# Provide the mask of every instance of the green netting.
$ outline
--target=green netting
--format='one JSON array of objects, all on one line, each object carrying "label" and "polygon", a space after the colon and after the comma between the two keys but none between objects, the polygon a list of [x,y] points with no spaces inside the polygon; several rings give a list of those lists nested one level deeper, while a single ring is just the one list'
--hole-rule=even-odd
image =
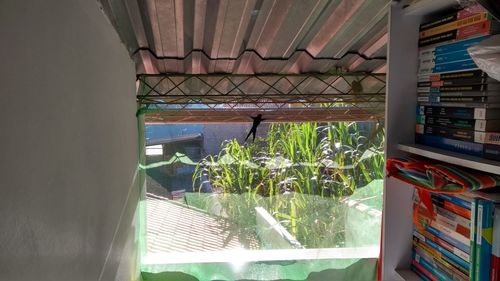
[{"label": "green netting", "polygon": [[168,265],[151,265],[143,266],[142,275],[144,281],[180,281],[197,280],[201,281],[216,280],[264,280],[268,281],[273,280],[316,280],[320,281],[335,280],[354,280],[352,281],[376,280],[377,259],[350,259],[318,260],[275,262],[258,262],[244,265],[246,267],[239,269],[229,263],[180,264]]}]

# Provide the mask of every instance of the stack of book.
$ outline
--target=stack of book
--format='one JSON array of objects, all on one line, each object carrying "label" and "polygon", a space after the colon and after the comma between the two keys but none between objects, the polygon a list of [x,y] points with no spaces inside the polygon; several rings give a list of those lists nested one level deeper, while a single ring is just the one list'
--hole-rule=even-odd
[{"label": "stack of book", "polygon": [[[412,270],[418,274],[423,280],[476,280],[480,281],[499,280],[499,270],[498,247],[500,243],[500,207],[492,201],[471,196],[453,196],[437,194],[432,194],[432,201],[435,214],[435,218],[431,221],[428,217],[421,215],[421,210],[417,213],[420,225],[428,225],[421,227],[415,227],[413,237]],[[416,203],[413,212],[418,211]],[[420,199],[416,196],[416,202]]]},{"label": "stack of book", "polygon": [[490,35],[500,33],[500,24],[491,17],[479,4],[424,24],[420,26],[417,110],[416,142],[425,145],[494,160],[500,160],[500,82],[495,80],[479,69],[467,52],[467,48],[487,39]]}]

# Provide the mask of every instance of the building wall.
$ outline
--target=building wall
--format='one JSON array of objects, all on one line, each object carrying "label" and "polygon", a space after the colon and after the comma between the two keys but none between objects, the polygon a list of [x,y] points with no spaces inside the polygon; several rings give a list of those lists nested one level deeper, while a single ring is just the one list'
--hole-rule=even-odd
[{"label": "building wall", "polygon": [[137,179],[137,134],[135,94],[135,74],[133,64],[111,25],[100,10],[96,0],[2,1],[0,12],[0,36],[2,40],[0,55],[0,239],[0,280],[129,280],[137,277],[136,264],[135,214],[138,202]]}]

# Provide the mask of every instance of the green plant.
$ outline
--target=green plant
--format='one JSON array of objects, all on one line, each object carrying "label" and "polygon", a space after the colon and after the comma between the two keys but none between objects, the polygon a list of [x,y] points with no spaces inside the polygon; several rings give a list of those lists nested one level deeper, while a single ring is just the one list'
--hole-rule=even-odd
[{"label": "green plant", "polygon": [[[315,123],[292,123],[272,125],[266,139],[258,139],[255,143],[245,146],[240,145],[235,139],[224,142],[222,151],[216,156],[208,156],[197,166],[193,182],[201,182],[201,178],[208,178],[219,199],[224,215],[247,233],[255,232],[255,206],[262,206],[284,225],[299,242],[307,247],[343,247],[345,207],[343,203],[344,198],[352,194],[356,188],[383,177],[383,153],[384,139],[381,124],[360,127],[355,122],[340,122],[319,125]],[[235,194],[242,199],[236,201]]]}]

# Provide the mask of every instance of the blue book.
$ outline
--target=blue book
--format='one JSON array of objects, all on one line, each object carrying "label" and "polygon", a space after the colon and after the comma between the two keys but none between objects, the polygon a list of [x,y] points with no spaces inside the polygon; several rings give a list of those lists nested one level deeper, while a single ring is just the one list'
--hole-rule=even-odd
[{"label": "blue book", "polygon": [[470,245],[467,245],[458,240],[435,228],[430,226],[428,226],[424,229],[433,235],[443,240],[453,246],[468,254],[470,254]]},{"label": "blue book", "polygon": [[477,66],[473,60],[465,60],[467,61],[451,62],[453,63],[441,64],[437,65],[432,68],[432,73],[438,73],[455,71],[471,69],[475,69],[478,67]]},{"label": "blue book", "polygon": [[462,40],[457,42],[453,42],[448,44],[444,44],[440,46],[436,46],[434,49],[435,56],[453,52],[464,50],[465,50],[471,46],[476,44],[488,38],[490,36],[481,36],[483,37],[478,37],[466,40]]},{"label": "blue book", "polygon": [[430,66],[434,66],[444,64],[455,62],[468,60],[472,60],[467,50],[464,50],[460,51],[444,54],[437,56],[431,55],[433,56],[421,58],[419,59],[420,63],[420,67]]},{"label": "blue book", "polygon": [[423,134],[415,134],[415,143],[421,144],[442,149],[470,155],[479,157],[483,157],[483,144],[452,139],[442,137],[442,136]]},{"label": "blue book", "polygon": [[435,63],[436,65],[458,61],[467,60],[471,60],[471,58],[467,50],[462,50],[464,51],[459,51],[441,55],[435,57]]},{"label": "blue book", "polygon": [[476,280],[490,280],[491,259],[492,251],[492,241],[494,209],[494,203],[490,201],[479,199],[477,202],[477,224],[476,241],[475,245],[476,249],[475,270],[475,274]]},{"label": "blue book", "polygon": [[432,193],[431,196],[432,197],[440,198],[448,201],[454,204],[470,210],[472,206],[472,205],[471,201],[465,200],[459,197],[446,194],[442,194]]}]

